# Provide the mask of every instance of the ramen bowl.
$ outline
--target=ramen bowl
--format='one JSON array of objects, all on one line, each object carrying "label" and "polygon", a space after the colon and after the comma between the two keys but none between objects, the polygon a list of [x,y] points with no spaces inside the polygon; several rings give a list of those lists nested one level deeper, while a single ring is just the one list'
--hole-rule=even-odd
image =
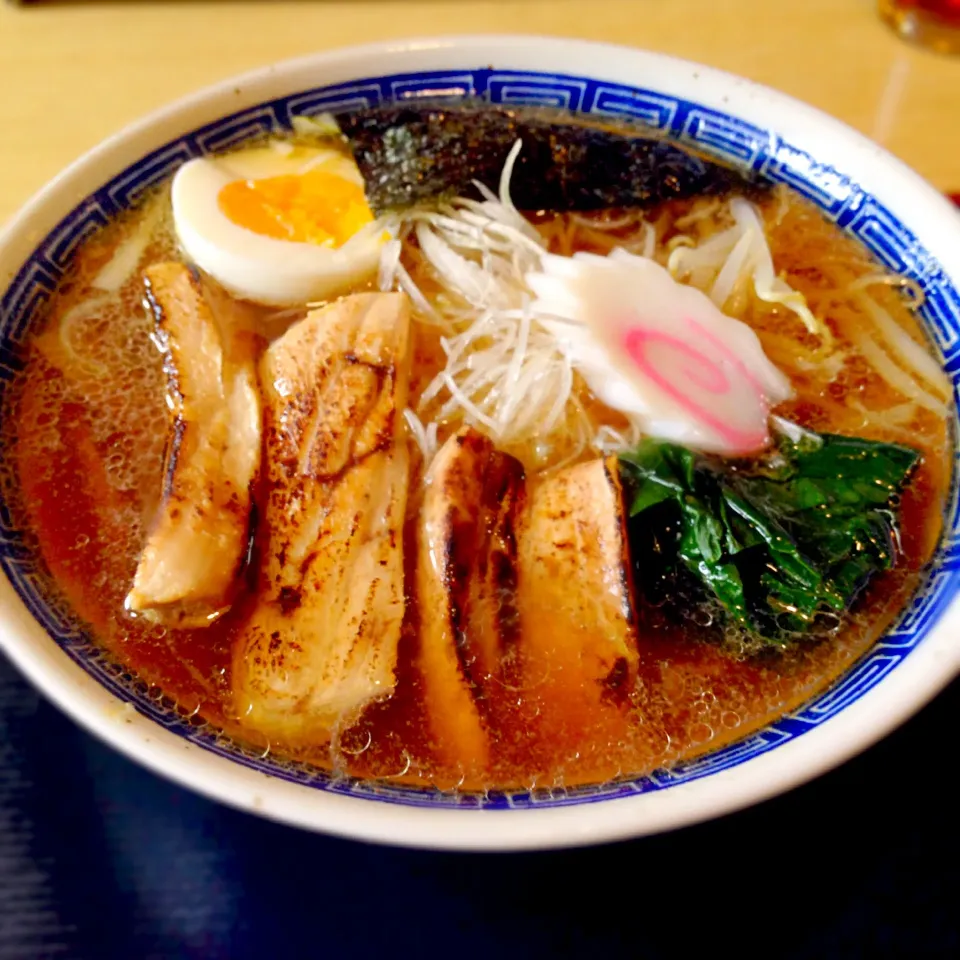
[{"label": "ramen bowl", "polygon": [[[37,323],[80,243],[192,157],[220,151],[262,134],[290,128],[292,116],[372,106],[394,100],[481,98],[493,104],[559,107],[599,117],[632,118],[720,160],[790,186],[863,244],[888,268],[917,282],[925,294],[921,317],[954,383],[960,372],[960,216],[932,187],[871,141],[808,106],[743,79],[659,54],[580,42],[515,36],[411,40],[344,50],[286,62],[221,83],[153,114],[103,143],[61,174],[26,206],[0,237],[0,389],[5,389],[23,363],[22,346],[31,325]],[[828,770],[875,742],[925,704],[960,671],[960,610],[954,601],[960,579],[960,513],[953,477],[941,543],[907,606],[876,644],[824,692],[775,722],[721,749],[644,777],[585,787],[477,794],[420,789],[388,782],[352,780],[248,750],[189,717],[111,660],[48,589],[41,561],[0,499],[0,640],[7,655],[46,696],[88,730],[153,771],[227,804],[296,826],[369,841],[433,848],[487,850],[537,849],[581,845],[656,833],[724,814],[775,795]]]}]

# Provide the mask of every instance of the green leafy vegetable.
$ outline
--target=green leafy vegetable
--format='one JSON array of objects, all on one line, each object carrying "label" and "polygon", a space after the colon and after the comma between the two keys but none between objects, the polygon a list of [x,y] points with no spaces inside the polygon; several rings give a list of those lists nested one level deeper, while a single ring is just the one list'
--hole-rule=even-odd
[{"label": "green leafy vegetable", "polygon": [[903,446],[841,436],[806,434],[797,442],[782,437],[774,453],[759,461],[720,461],[669,443],[649,440],[620,459],[630,500],[631,541],[639,581],[652,590],[669,595],[669,584],[681,576],[691,576],[723,606],[732,620],[762,639],[780,645],[811,629],[819,613],[846,611],[871,576],[894,565],[898,533],[896,507],[898,495],[920,455]]}]

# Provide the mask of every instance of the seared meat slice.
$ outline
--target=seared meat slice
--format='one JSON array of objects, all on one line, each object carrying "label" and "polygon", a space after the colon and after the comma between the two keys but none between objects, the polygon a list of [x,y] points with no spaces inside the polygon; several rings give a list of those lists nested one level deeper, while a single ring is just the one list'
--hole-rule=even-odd
[{"label": "seared meat slice", "polygon": [[310,313],[267,350],[260,364],[264,401],[265,501],[261,575],[256,605],[234,649],[233,683],[236,709],[248,726],[287,743],[315,744],[354,720],[366,704],[392,694],[398,641],[405,609],[402,530],[408,490],[408,451],[402,423],[409,373],[409,303],[403,294],[357,294]]},{"label": "seared meat slice", "polygon": [[194,273],[180,263],[160,263],[145,270],[146,301],[155,318],[158,340],[165,350],[171,420],[162,496],[125,605],[133,613],[174,626],[204,626],[230,607],[248,552],[251,529],[251,489],[259,468],[261,448],[260,403],[253,355],[230,328],[229,317],[215,317]]},{"label": "seared meat slice", "polygon": [[632,687],[638,666],[637,631],[626,530],[626,519],[616,457],[577,464],[546,477],[528,492],[528,504],[518,528],[519,586],[524,690],[540,698],[540,718],[555,736],[562,730],[576,738],[584,723],[593,723],[606,702]]},{"label": "seared meat slice", "polygon": [[467,771],[482,771],[488,763],[490,714],[487,693],[490,682],[500,682],[502,659],[512,651],[518,625],[515,606],[516,564],[515,518],[523,497],[524,474],[519,461],[495,450],[491,441],[467,426],[449,439],[431,463],[419,518],[416,578],[420,633],[418,662],[435,751],[450,763],[459,764]]}]

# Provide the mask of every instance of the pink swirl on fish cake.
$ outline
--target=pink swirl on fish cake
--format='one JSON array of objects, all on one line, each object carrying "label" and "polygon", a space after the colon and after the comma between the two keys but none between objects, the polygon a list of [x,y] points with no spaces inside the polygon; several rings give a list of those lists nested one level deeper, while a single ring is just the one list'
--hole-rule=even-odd
[{"label": "pink swirl on fish cake", "polygon": [[623,338],[623,346],[640,371],[691,415],[717,433],[732,452],[749,452],[764,447],[768,441],[767,416],[769,409],[765,394],[757,378],[729,348],[695,320],[689,317],[684,320],[693,333],[709,342],[720,355],[720,359],[740,375],[753,388],[762,417],[762,424],[755,429],[740,429],[729,424],[689,396],[674,381],[660,373],[649,357],[650,346],[661,344],[681,354],[682,358],[692,362],[692,366],[680,367],[683,383],[691,384],[702,392],[719,396],[729,394],[734,388],[720,363],[693,347],[686,339],[658,330],[632,323]]}]

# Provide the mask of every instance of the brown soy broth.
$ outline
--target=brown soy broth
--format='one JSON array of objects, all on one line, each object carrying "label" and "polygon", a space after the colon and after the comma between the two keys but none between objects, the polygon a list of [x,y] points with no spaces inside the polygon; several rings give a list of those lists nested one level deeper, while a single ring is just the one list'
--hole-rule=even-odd
[{"label": "brown soy broth", "polygon": [[[672,623],[656,608],[640,607],[641,661],[639,682],[626,703],[601,703],[545,734],[538,725],[543,713],[557,707],[549,699],[548,663],[541,688],[522,690],[503,686],[490,708],[497,727],[493,762],[481,779],[463,782],[460,771],[435,762],[414,665],[417,641],[414,603],[401,637],[395,694],[370,708],[335,744],[297,753],[278,743],[268,744],[232,713],[230,693],[231,647],[247,616],[243,602],[207,629],[167,630],[130,619],[122,607],[160,488],[166,421],[161,356],[150,341],[151,323],[139,303],[139,283],[131,281],[105,316],[73,325],[73,357],[55,337],[61,321],[91,294],[88,283],[136,223],[132,216],[111,226],[80,249],[74,276],[54,301],[46,327],[32,344],[27,369],[14,388],[3,429],[16,457],[24,522],[35,539],[55,584],[111,655],[146,682],[231,735],[285,756],[360,775],[467,789],[585,783],[645,772],[738,739],[820,691],[861,656],[906,601],[939,535],[949,467],[946,425],[922,409],[894,432],[868,421],[849,401],[852,395],[876,410],[899,401],[879,378],[854,358],[840,372],[841,391],[819,371],[791,370],[798,397],[778,411],[810,428],[901,441],[906,433],[924,448],[924,458],[902,500],[902,558],[898,569],[877,579],[852,619],[836,636],[783,653],[754,654],[739,649],[715,624]],[[767,200],[764,209],[777,267],[814,305],[837,277],[810,267],[809,245],[818,245],[821,262],[840,265],[853,277],[877,270],[863,251],[797,198]],[[413,396],[430,380],[440,356],[438,334],[420,325],[415,330]],[[784,313],[775,306],[749,302],[742,313],[773,354],[784,325]],[[683,231],[675,223],[696,208],[685,201],[659,211],[660,243]],[[895,292],[883,291],[877,296],[910,334],[923,339],[914,319]],[[556,234],[577,248],[597,248],[592,237],[566,222]],[[147,253],[155,260],[176,255],[169,228]],[[418,504],[413,476],[411,511]]]}]

